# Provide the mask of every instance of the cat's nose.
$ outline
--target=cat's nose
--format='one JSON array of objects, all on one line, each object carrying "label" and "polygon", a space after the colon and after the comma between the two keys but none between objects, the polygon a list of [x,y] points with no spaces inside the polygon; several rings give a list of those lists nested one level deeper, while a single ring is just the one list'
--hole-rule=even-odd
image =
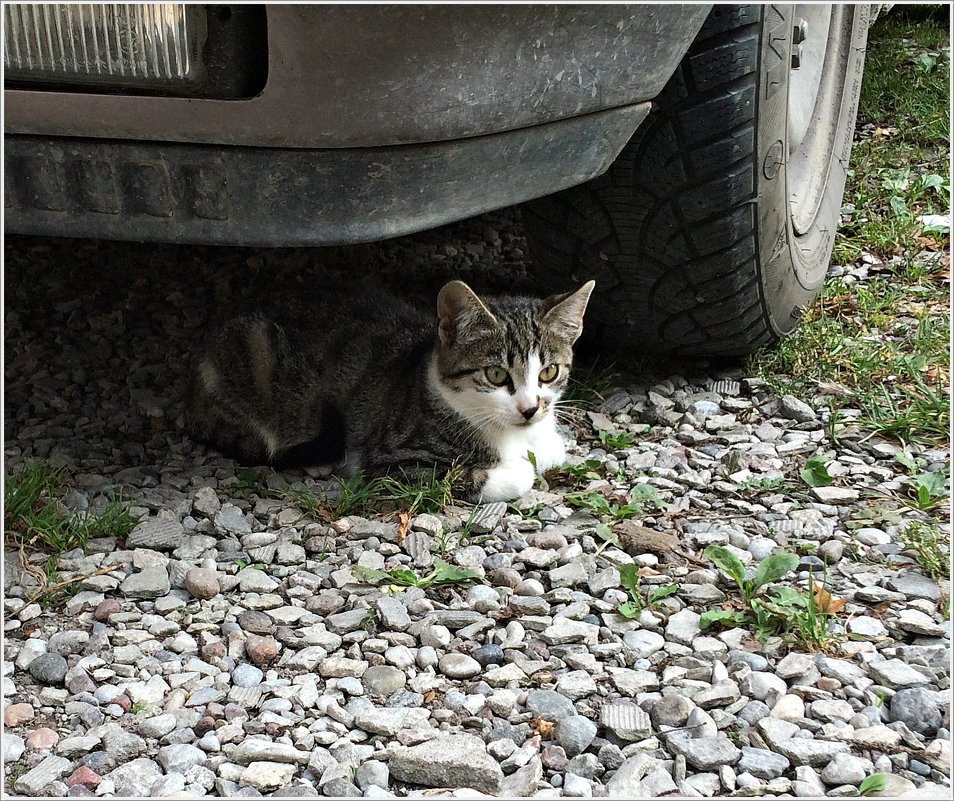
[{"label": "cat's nose", "polygon": [[536,400],[536,405],[525,409],[520,409],[520,412],[525,419],[528,420],[532,419],[539,409],[539,399]]}]

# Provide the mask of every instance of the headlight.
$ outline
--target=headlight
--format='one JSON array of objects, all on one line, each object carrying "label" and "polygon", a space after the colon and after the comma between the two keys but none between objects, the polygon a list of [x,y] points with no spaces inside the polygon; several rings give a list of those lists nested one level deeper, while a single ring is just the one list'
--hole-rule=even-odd
[{"label": "headlight", "polygon": [[195,79],[199,48],[204,34],[205,13],[201,6],[182,4],[4,4],[4,66],[7,80],[142,87],[179,85]]}]

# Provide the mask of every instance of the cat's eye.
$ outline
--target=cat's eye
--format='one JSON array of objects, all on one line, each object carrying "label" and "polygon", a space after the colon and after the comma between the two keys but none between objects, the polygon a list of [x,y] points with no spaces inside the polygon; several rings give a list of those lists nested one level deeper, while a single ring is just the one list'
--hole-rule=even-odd
[{"label": "cat's eye", "polygon": [[493,366],[485,368],[484,373],[487,380],[494,386],[504,386],[510,379],[509,373],[505,369],[496,366]]},{"label": "cat's eye", "polygon": [[542,369],[539,374],[539,379],[541,383],[549,383],[555,380],[559,373],[559,366],[556,364],[550,364]]}]

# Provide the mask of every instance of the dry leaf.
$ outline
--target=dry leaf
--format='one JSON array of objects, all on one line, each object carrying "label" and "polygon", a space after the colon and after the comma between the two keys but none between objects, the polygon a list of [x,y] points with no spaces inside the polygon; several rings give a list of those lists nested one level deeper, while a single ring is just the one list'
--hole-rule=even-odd
[{"label": "dry leaf", "polygon": [[813,590],[815,604],[819,610],[826,614],[837,615],[844,609],[846,603],[845,599],[833,597],[822,585],[815,584]]},{"label": "dry leaf", "polygon": [[543,739],[548,739],[552,738],[553,731],[555,724],[554,722],[539,718],[535,718],[530,721],[531,728]]},{"label": "dry leaf", "polygon": [[429,704],[433,702],[436,698],[436,693],[433,689],[425,693],[423,697],[423,701],[425,704]]},{"label": "dry leaf", "polygon": [[397,540],[399,544],[402,542],[407,535],[411,518],[407,512],[400,512],[398,515]]},{"label": "dry leaf", "polygon": [[643,566],[638,569],[637,573],[640,577],[644,577],[660,575],[658,571],[649,566]]}]

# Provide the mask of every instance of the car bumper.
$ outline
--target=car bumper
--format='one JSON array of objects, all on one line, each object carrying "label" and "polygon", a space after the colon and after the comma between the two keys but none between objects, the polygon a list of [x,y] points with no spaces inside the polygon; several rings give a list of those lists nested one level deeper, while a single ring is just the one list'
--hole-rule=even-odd
[{"label": "car bumper", "polygon": [[14,233],[205,244],[260,245],[330,245],[379,240],[429,228],[538,197],[583,182],[606,171],[650,109],[651,103],[641,103],[518,130],[445,142],[378,148],[319,149],[224,147],[174,143],[147,143],[18,135],[6,136],[5,229]]}]

